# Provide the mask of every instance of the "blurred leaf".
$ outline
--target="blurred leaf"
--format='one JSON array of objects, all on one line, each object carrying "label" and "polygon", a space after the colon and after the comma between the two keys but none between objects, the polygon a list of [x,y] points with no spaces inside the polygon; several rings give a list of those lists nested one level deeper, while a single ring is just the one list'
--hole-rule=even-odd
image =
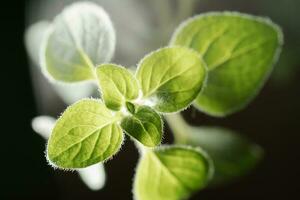
[{"label": "blurred leaf", "polygon": [[168,146],[151,150],[147,150],[142,156],[138,164],[134,181],[134,195],[137,200],[178,200],[185,199],[198,190],[205,187],[213,172],[213,166],[210,160],[206,155],[198,149],[180,146]]},{"label": "blurred leaf", "polygon": [[230,114],[239,110],[246,106],[256,95],[264,83],[272,69],[274,64],[277,59],[283,42],[282,33],[279,27],[273,23],[268,19],[232,12],[215,12],[194,17],[181,24],[174,35],[171,42],[172,45],[179,45],[189,47],[195,50],[201,54],[208,67],[208,78],[207,83],[197,98],[195,104],[197,108],[206,113],[215,116],[224,116]]},{"label": "blurred leaf", "polygon": [[205,65],[197,53],[186,48],[180,47],[167,47],[169,48],[164,48],[149,54],[139,63],[136,75],[141,87],[145,99],[150,101],[149,105],[154,107],[155,110],[166,113],[179,111],[189,106],[199,93],[205,78]]},{"label": "blurred leaf", "polygon": [[215,174],[213,179],[212,184],[219,184],[226,183],[246,174],[253,169],[256,165],[261,159],[263,154],[263,150],[257,145],[247,140],[238,134],[230,130],[222,128],[216,127],[190,127],[186,132],[186,140],[183,144],[198,146],[202,148],[209,154],[212,159],[214,163],[215,169]]},{"label": "blurred leaf", "polygon": [[51,163],[61,168],[83,168],[105,160],[114,155],[120,148],[123,138],[123,134],[121,128],[117,123],[119,119],[117,115],[113,116],[112,112],[106,108],[104,104],[99,100],[83,99],[67,108],[60,118],[57,121],[50,137],[47,148],[47,156]]},{"label": "blurred leaf", "polygon": [[48,116],[38,116],[34,118],[33,117],[31,124],[33,130],[45,139],[47,140],[49,138],[53,128],[55,124],[56,119],[52,117]]},{"label": "blurred leaf", "polygon": [[160,144],[162,139],[163,129],[163,123],[159,114],[155,112],[156,111],[147,106],[141,106],[139,107],[138,107],[135,113],[131,116],[124,117],[121,123],[121,127],[125,130],[126,133],[134,138],[140,142],[144,145],[150,147],[154,147]]},{"label": "blurred leaf", "polygon": [[47,31],[50,25],[50,22],[46,21],[40,21],[34,24],[33,24],[26,29],[25,36],[25,46],[28,54],[31,60],[38,66],[40,66],[40,57],[39,59],[40,54],[39,54],[41,47],[42,42]]},{"label": "blurred leaf", "polygon": [[[33,64],[40,68],[40,52],[42,44],[43,39],[50,25],[50,23],[46,21],[41,21],[32,25],[27,28],[25,36],[25,41],[26,49],[30,57],[33,62]],[[63,84],[55,82],[51,82],[52,86],[56,92],[67,105],[69,105],[83,98],[91,96],[95,90],[96,87],[94,83],[90,82],[82,82],[74,84]]]},{"label": "blurred leaf", "polygon": [[101,163],[87,167],[87,168],[77,170],[80,177],[85,184],[92,190],[99,190],[103,188],[106,180],[106,177],[103,164]]},{"label": "blurred leaf", "polygon": [[42,49],[42,64],[45,74],[56,80],[66,82],[75,82],[94,79],[93,69],[95,65],[110,61],[113,55],[115,46],[115,32],[109,17],[103,9],[95,4],[90,2],[77,2],[65,8],[62,13],[57,16],[48,31],[47,37],[45,39],[45,43]]},{"label": "blurred leaf", "polygon": [[125,106],[126,101],[133,100],[137,98],[139,94],[139,89],[137,81],[133,75],[129,71],[123,67],[117,65],[111,64],[103,64],[96,68],[96,72],[98,79],[99,85],[101,89],[102,97],[107,107],[113,110],[120,110],[122,106]]},{"label": "blurred leaf", "polygon": [[84,98],[91,97],[94,95],[92,94],[96,91],[97,85],[92,82],[80,82],[72,84],[65,84],[54,82],[52,84],[56,92],[64,102],[68,105],[70,105]]}]

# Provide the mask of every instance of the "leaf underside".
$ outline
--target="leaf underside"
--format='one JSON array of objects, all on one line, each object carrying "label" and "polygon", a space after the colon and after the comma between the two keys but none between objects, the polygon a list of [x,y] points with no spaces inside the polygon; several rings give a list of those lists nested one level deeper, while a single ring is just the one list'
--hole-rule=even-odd
[{"label": "leaf underside", "polygon": [[110,61],[113,55],[115,46],[115,31],[109,18],[105,11],[100,7],[93,3],[87,2],[79,2],[71,5],[64,9],[63,12],[56,17],[45,39],[45,43],[43,47],[42,56],[42,64],[45,74],[58,81],[69,82],[75,82],[89,80],[95,78],[92,71],[95,65]]}]

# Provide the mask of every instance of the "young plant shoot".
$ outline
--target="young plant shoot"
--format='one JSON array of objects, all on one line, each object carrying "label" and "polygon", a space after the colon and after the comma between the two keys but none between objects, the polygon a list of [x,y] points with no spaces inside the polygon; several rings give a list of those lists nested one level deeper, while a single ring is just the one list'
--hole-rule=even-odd
[{"label": "young plant shoot", "polygon": [[[182,23],[172,36],[170,45],[150,53],[141,59],[134,74],[125,67],[109,63],[113,55],[116,41],[114,29],[109,17],[103,9],[94,3],[84,2],[77,2],[66,8],[49,24],[40,48],[40,64],[43,72],[50,81],[55,83],[76,85],[80,82],[87,81],[96,83],[101,99],[83,98],[68,107],[56,121],[47,144],[47,158],[53,167],[79,170],[109,160],[120,150],[125,134],[134,140],[140,150],[140,158],[136,171],[133,187],[134,198],[140,200],[177,200],[186,199],[210,183],[225,183],[250,171],[262,156],[261,148],[233,132],[222,128],[202,127],[192,127],[185,123],[178,112],[192,105],[209,115],[221,117],[231,114],[242,109],[255,97],[266,81],[278,57],[282,44],[283,38],[280,28],[268,19],[232,12],[215,12],[196,16]],[[164,128],[162,117],[165,116],[175,137],[175,145],[162,145]]]}]

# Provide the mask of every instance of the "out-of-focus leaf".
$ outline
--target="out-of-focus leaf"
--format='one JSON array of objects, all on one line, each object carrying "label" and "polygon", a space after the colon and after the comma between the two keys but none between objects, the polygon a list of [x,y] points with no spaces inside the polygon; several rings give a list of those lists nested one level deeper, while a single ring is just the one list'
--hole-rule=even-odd
[{"label": "out-of-focus leaf", "polygon": [[94,72],[94,66],[110,61],[114,53],[115,43],[115,31],[108,15],[102,8],[95,4],[90,2],[77,2],[63,9],[62,13],[57,16],[49,29],[42,48],[41,59],[41,64],[46,75],[58,81],[69,82],[75,82],[95,79]]}]

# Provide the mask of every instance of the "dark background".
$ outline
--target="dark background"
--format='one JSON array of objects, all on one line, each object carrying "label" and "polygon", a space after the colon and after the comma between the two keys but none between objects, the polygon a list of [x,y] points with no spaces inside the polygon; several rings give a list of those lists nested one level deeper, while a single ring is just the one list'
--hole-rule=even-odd
[{"label": "dark background", "polygon": [[[300,157],[300,134],[299,130],[300,116],[300,60],[300,37],[299,22],[300,18],[296,11],[300,9],[299,0],[264,0],[259,5],[246,1],[211,1],[211,10],[234,10],[243,11],[255,14],[269,16],[283,27],[285,35],[285,44],[280,62],[276,65],[276,69],[271,78],[258,96],[246,109],[225,119],[217,119],[208,117],[191,109],[185,111],[184,116],[191,119],[194,124],[206,124],[223,125],[238,131],[262,146],[265,151],[265,158],[253,172],[239,180],[224,187],[208,189],[202,191],[195,195],[193,199],[207,199],[211,200],[218,199],[252,199],[296,199],[299,192],[300,167],[299,163]],[[132,179],[138,154],[132,142],[127,140],[120,153],[112,160],[106,164],[107,184],[103,190],[96,192],[90,192],[74,173],[55,170],[48,166],[44,156],[45,144],[44,140],[34,133],[30,126],[31,119],[37,115],[36,104],[33,94],[30,78],[28,62],[23,44],[24,22],[24,8],[27,1],[2,1],[1,6],[1,84],[1,98],[0,161],[0,199],[46,199],[50,198],[59,199],[132,199],[131,191]]]}]

